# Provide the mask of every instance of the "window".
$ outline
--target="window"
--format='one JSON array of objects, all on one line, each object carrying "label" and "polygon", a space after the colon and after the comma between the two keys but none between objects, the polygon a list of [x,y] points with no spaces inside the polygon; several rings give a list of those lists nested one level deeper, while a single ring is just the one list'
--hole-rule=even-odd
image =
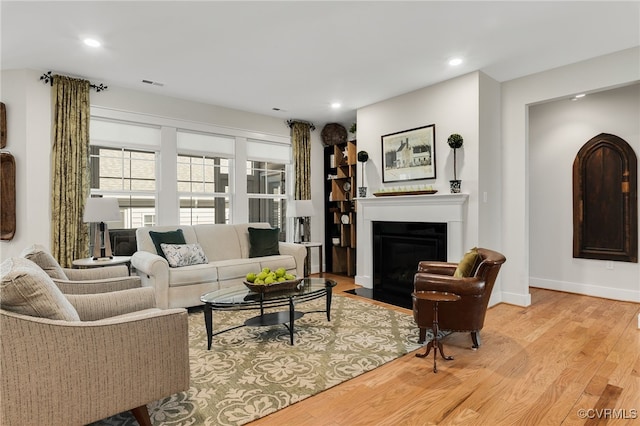
[{"label": "window", "polygon": [[177,131],[177,145],[179,152],[177,159],[177,189],[179,194],[180,212],[180,225],[193,225],[203,223],[230,223],[230,215],[229,178],[235,139],[229,137],[184,131]]},{"label": "window", "polygon": [[204,223],[229,223],[229,159],[216,157],[182,155],[178,155],[178,189],[180,201],[180,224],[185,225]]},{"label": "window", "polygon": [[118,223],[109,223],[110,228],[136,228],[147,224],[155,219],[155,192],[156,188],[155,169],[155,153],[130,150],[123,148],[112,148],[97,146],[91,146],[90,152],[91,166],[91,193],[117,198],[122,214],[122,221]]},{"label": "window", "polygon": [[249,160],[246,165],[247,173],[247,189],[249,209],[249,222],[267,222],[280,229],[280,240],[284,241],[286,237],[286,195],[288,168],[291,156],[290,147],[286,145],[268,143],[257,141],[248,141],[247,151]]},{"label": "window", "polygon": [[108,224],[110,228],[135,228],[145,225],[155,224],[156,212],[156,174],[157,150],[160,144],[160,128],[135,123],[105,120],[92,116],[90,126],[91,143],[90,151],[91,194],[117,198],[122,214],[122,221]]}]

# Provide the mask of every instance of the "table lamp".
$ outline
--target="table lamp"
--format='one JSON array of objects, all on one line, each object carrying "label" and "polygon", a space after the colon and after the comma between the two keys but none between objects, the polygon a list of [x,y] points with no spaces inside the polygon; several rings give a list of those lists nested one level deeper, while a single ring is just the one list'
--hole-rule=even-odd
[{"label": "table lamp", "polygon": [[93,260],[105,259],[109,259],[113,258],[107,223],[104,222],[111,221],[120,220],[120,212],[117,198],[89,197],[86,202],[83,220],[86,223],[92,223],[94,228]]},{"label": "table lamp", "polygon": [[287,217],[297,218],[298,220],[295,226],[294,233],[294,242],[299,243],[304,241],[304,225],[305,219],[315,215],[315,210],[311,200],[295,200],[287,202]]}]

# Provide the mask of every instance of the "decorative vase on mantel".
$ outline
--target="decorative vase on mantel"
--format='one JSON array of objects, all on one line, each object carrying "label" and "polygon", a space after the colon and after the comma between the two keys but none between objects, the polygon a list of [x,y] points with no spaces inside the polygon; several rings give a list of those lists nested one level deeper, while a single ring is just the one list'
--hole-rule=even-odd
[{"label": "decorative vase on mantel", "polygon": [[462,147],[463,143],[463,138],[458,134],[451,134],[447,140],[448,145],[453,149],[454,159],[454,179],[450,181],[450,187],[451,193],[460,193],[461,185],[461,180],[457,180],[456,168],[457,170],[456,151],[457,149]]},{"label": "decorative vase on mantel", "polygon": [[362,163],[362,178],[361,176],[362,185],[364,186],[358,187],[358,197],[361,198],[366,198],[367,194],[367,188],[364,184],[365,180],[364,169],[365,163],[368,161],[369,157],[368,153],[365,151],[359,151],[357,154],[357,161]]},{"label": "decorative vase on mantel", "polygon": [[450,180],[450,187],[451,193],[460,193],[461,185],[461,180],[456,180]]}]

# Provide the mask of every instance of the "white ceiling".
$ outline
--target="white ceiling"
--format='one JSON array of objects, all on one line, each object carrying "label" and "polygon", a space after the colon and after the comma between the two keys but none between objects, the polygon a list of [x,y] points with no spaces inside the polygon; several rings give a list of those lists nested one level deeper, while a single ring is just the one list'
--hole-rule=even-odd
[{"label": "white ceiling", "polygon": [[[334,121],[348,124],[355,119],[355,109],[479,69],[499,82],[640,45],[640,1],[496,2],[474,1],[351,2],[323,1],[318,2],[116,1],[33,2],[35,1],[1,1],[1,69],[33,69],[89,78],[92,82],[140,90],[289,119],[309,120],[318,125]],[[85,47],[80,40],[90,36],[104,43],[98,50]],[[466,61],[455,69],[446,63],[453,56],[462,56]],[[331,110],[331,102],[342,101],[343,109]],[[164,83],[162,87],[142,83],[143,79]]]}]

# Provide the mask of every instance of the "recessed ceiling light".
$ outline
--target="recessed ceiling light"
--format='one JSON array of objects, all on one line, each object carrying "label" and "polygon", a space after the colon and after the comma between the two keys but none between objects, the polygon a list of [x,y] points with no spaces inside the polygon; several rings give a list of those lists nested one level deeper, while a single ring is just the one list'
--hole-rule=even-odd
[{"label": "recessed ceiling light", "polygon": [[343,105],[339,102],[333,102],[331,105],[332,108],[335,109],[339,108]]},{"label": "recessed ceiling light", "polygon": [[101,46],[101,44],[98,40],[90,38],[85,38],[83,41],[85,45],[96,48]]},{"label": "recessed ceiling light", "polygon": [[449,65],[453,66],[457,66],[461,64],[462,64],[463,60],[460,58],[453,58],[448,61]]}]

